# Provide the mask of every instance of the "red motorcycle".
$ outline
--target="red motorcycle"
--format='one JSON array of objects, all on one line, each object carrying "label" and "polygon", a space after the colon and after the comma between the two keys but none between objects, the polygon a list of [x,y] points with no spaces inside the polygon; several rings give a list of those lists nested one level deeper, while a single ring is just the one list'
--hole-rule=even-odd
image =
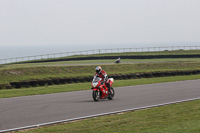
[{"label": "red motorcycle", "polygon": [[[93,92],[92,94],[94,101],[99,101],[99,99],[104,99],[109,98],[107,99],[112,100],[114,96],[114,88],[113,90],[112,85],[114,81],[114,79],[113,78],[109,78],[106,82],[106,83],[102,83],[102,79],[98,77],[94,77],[93,81],[92,82],[92,88]],[[106,84],[107,83],[111,84],[110,85],[110,94],[107,87]]]}]

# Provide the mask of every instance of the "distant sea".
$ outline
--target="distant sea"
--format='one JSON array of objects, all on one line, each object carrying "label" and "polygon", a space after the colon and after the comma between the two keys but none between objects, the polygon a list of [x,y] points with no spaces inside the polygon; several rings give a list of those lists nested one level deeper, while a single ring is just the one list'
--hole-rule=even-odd
[{"label": "distant sea", "polygon": [[99,45],[101,44],[89,45],[85,44],[77,45],[40,45],[22,46],[15,46],[17,45],[10,46],[12,45],[6,46],[1,46],[0,44],[0,59],[14,58],[17,57],[31,56],[40,55],[57,53],[68,52],[81,51],[88,50],[103,49],[122,48],[132,48],[151,47],[155,47],[174,46],[200,46],[200,43],[137,43],[133,44],[107,44]]}]

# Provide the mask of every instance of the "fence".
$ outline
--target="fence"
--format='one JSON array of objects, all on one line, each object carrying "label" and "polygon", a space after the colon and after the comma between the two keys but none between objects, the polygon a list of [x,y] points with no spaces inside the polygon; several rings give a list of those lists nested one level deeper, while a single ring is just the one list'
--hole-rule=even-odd
[{"label": "fence", "polygon": [[3,59],[0,59],[0,64],[4,64],[17,62],[26,61],[37,60],[46,59],[61,58],[70,56],[79,55],[90,55],[97,54],[114,53],[132,52],[151,52],[162,51],[169,50],[167,51],[182,50],[200,50],[200,46],[168,46],[164,47],[152,47],[134,48],[124,48],[106,49],[101,49],[91,50],[79,51],[69,52],[59,53],[47,54],[41,55],[29,56],[19,57]]}]

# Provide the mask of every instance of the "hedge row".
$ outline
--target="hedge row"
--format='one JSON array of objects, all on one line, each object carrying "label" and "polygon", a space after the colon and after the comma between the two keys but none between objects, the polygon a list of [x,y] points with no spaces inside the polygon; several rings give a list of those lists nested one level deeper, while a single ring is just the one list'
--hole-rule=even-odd
[{"label": "hedge row", "polygon": [[[190,55],[135,55],[125,56],[121,56],[119,57],[122,59],[149,59],[164,58],[200,58],[200,54],[194,54]],[[120,56],[100,56],[101,57],[87,57],[71,58],[56,59],[40,60],[39,60],[27,62],[25,63],[34,63],[49,62],[65,61],[85,60],[94,60],[109,59],[116,59]],[[22,61],[21,63],[23,63]]]},{"label": "hedge row", "polygon": [[[27,81],[15,82],[11,82],[8,84],[4,84],[0,85],[0,89],[6,89],[19,88],[26,87],[24,88],[33,87],[41,86],[52,85],[67,84],[76,83],[87,82],[91,82],[93,77],[76,77],[74,78],[59,78],[49,79],[35,80]],[[115,79],[116,80],[135,79],[140,78],[144,78],[161,77],[173,76],[184,75],[191,75],[200,74],[200,70],[193,70],[189,71],[175,71],[157,72],[139,73],[121,74],[117,74],[109,75],[109,77],[111,77]]]}]

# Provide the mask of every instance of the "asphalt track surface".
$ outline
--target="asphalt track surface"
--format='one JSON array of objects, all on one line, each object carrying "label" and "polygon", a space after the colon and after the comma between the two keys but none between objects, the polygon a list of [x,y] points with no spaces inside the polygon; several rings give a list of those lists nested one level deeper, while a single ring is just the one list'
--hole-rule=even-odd
[{"label": "asphalt track surface", "polygon": [[200,79],[198,80],[193,80],[174,82],[163,83],[143,85],[124,87],[119,87],[115,88],[115,96],[113,100],[109,100],[105,99],[98,102],[94,102],[92,98],[92,90],[81,91],[61,93],[40,95],[30,96],[17,97],[13,98],[4,98],[0,99],[0,131],[16,128],[39,124],[69,119],[111,112],[129,109],[155,105],[190,99],[196,98],[199,99],[200,95]]}]

